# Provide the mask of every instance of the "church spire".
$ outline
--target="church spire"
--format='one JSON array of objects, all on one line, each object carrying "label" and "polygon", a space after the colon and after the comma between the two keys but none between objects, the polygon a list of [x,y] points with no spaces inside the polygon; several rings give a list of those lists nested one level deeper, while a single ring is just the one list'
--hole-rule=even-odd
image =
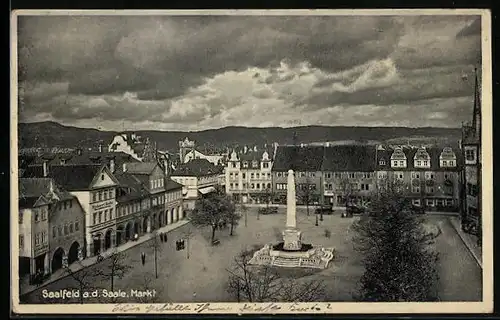
[{"label": "church spire", "polygon": [[473,116],[472,124],[473,130],[474,130],[477,137],[481,136],[480,135],[481,127],[481,105],[480,88],[478,76],[477,71],[477,67],[474,68],[475,76],[474,101]]}]

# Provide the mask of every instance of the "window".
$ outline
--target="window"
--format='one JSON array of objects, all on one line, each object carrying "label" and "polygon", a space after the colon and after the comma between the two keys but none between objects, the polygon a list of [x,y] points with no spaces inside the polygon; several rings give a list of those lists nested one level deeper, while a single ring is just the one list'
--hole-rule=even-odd
[{"label": "window", "polygon": [[256,178],[259,179],[260,177],[260,173],[256,173]]},{"label": "window", "polygon": [[300,172],[299,175],[299,177],[305,177],[306,175],[306,173],[304,172]]},{"label": "window", "polygon": [[246,179],[246,173],[242,173],[242,179]]},{"label": "window", "polygon": [[36,233],[35,238],[35,245],[39,245],[40,241],[40,234],[38,233]]},{"label": "window", "polygon": [[269,168],[269,163],[268,162],[264,162],[263,164],[263,168]]},{"label": "window", "polygon": [[443,166],[447,166],[448,164],[447,160],[443,160]]},{"label": "window", "polygon": [[239,183],[235,183],[235,188],[238,189],[239,189]]},{"label": "window", "polygon": [[432,180],[430,179],[434,179],[434,173],[432,172],[425,172],[425,179]]},{"label": "window", "polygon": [[334,175],[336,179],[340,179],[342,175],[340,174],[342,173],[335,173]]},{"label": "window", "polygon": [[77,221],[76,220],[75,225],[74,227],[75,231],[79,231],[79,221]]},{"label": "window", "polygon": [[426,201],[426,205],[430,207],[433,207],[434,205],[434,200],[432,199],[427,199]]},{"label": "window", "polygon": [[277,183],[276,185],[276,189],[279,190],[286,190],[287,188],[287,184],[283,183]]},{"label": "window", "polygon": [[39,222],[40,220],[39,210],[38,209],[34,209],[34,218],[35,222]]},{"label": "window", "polygon": [[231,162],[232,166],[232,168],[236,168],[236,163],[235,162]]},{"label": "window", "polygon": [[253,179],[254,179],[254,173],[251,173],[251,174],[250,178]]},{"label": "window", "polygon": [[404,166],[404,161],[402,160],[400,160],[399,163],[400,166]]},{"label": "window", "polygon": [[69,232],[72,233],[73,233],[73,227],[74,227],[73,223],[70,223],[69,228]]},{"label": "window", "polygon": [[444,178],[447,179],[449,178],[449,174],[448,173],[444,173]]},{"label": "window", "polygon": [[401,180],[404,179],[404,175],[403,172],[395,172],[395,176],[396,178]]},{"label": "window", "polygon": [[255,184],[253,183],[251,183],[251,189],[255,189]]},{"label": "window", "polygon": [[395,167],[399,166],[398,165],[398,161],[397,160],[393,160],[392,162],[392,166]]},{"label": "window", "polygon": [[349,178],[353,179],[354,177],[355,179],[355,174],[354,173],[350,173],[348,174]]},{"label": "window", "polygon": [[412,172],[411,175],[412,179],[420,179],[420,173],[418,172]]},{"label": "window", "polygon": [[434,187],[430,186],[427,186],[426,189],[426,193],[430,193],[430,194],[434,193]]},{"label": "window", "polygon": [[381,166],[385,166],[386,163],[384,159],[380,159],[379,161],[379,165]]},{"label": "window", "polygon": [[69,200],[68,203],[69,201],[69,208],[73,208],[72,207],[73,200]]},{"label": "window", "polygon": [[276,176],[278,177],[282,177],[282,172],[277,172]]},{"label": "window", "polygon": [[452,206],[453,204],[453,200],[451,199],[447,199],[445,200],[446,202],[446,206]]},{"label": "window", "polygon": [[98,196],[98,200],[101,201],[102,201],[102,193],[103,192],[99,191]]},{"label": "window", "polygon": [[[67,208],[67,204],[65,200],[63,203],[63,209],[66,210]],[[42,221],[43,219],[43,214],[42,216]]]},{"label": "window", "polygon": [[412,192],[415,193],[420,193],[420,187],[418,186],[412,186]]},{"label": "window", "polygon": [[65,224],[64,227],[64,235],[68,235],[69,233],[69,231],[68,224]]},{"label": "window", "polygon": [[361,190],[363,190],[368,191],[369,189],[369,184],[361,184]]},{"label": "window", "polygon": [[24,235],[19,235],[19,245],[21,249],[24,247]]},{"label": "window", "polygon": [[246,168],[248,168],[248,162],[246,161],[243,162],[243,167]]},{"label": "window", "polygon": [[97,201],[97,194],[98,193],[94,192],[92,194],[92,201],[95,202]]},{"label": "window", "polygon": [[370,179],[371,177],[371,173],[367,172],[369,173],[365,173],[364,176],[366,179]]},{"label": "window", "polygon": [[257,161],[253,161],[252,163],[252,167],[255,168],[259,167],[258,166],[258,162]]},{"label": "window", "polygon": [[417,160],[416,162],[417,166],[421,166],[421,160]]},{"label": "window", "polygon": [[326,178],[331,178],[331,173],[327,173],[325,174]]},{"label": "window", "polygon": [[421,202],[420,203],[420,199],[413,199],[412,202],[412,204],[416,206],[420,206]]},{"label": "window", "polygon": [[55,226],[53,226],[52,229],[53,238],[56,238],[57,236],[57,227]]},{"label": "window", "polygon": [[105,175],[103,174],[101,174],[101,180],[104,180],[105,179]]},{"label": "window", "polygon": [[230,173],[230,178],[233,178],[234,174],[235,173]]},{"label": "window", "polygon": [[232,183],[230,183],[230,189],[233,189],[234,188],[234,184]]},{"label": "window", "polygon": [[98,214],[98,221],[100,224],[103,220],[102,219],[102,212],[101,210]]},{"label": "window", "polygon": [[385,172],[378,172],[378,179],[383,179],[387,178],[387,173]]},{"label": "window", "polygon": [[47,220],[47,208],[44,207],[40,209],[41,213],[41,220],[43,221]]},{"label": "window", "polygon": [[423,161],[424,165],[424,166],[428,166],[428,161],[426,160]]},{"label": "window", "polygon": [[267,178],[270,179],[271,179],[271,174],[269,173],[267,173]]},{"label": "window", "polygon": [[62,226],[58,226],[58,235],[59,237],[63,235],[63,233],[62,230],[63,232]]},{"label": "window", "polygon": [[257,183],[256,186],[257,189],[260,189],[260,183]]},{"label": "window", "polygon": [[469,161],[475,161],[476,159],[475,154],[475,150],[471,149],[467,149],[466,152],[466,160]]}]

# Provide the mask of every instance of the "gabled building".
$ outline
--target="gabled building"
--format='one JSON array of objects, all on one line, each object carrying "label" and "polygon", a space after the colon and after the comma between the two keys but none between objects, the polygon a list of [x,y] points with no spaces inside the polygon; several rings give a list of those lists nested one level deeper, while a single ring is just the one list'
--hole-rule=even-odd
[{"label": "gabled building", "polygon": [[447,147],[442,148],[436,147],[427,148],[423,147],[403,147],[399,146],[393,147],[385,146],[387,147],[377,146],[377,164],[376,171],[378,187],[383,187],[386,182],[393,181],[398,182],[404,190],[413,205],[426,207],[430,210],[458,210],[461,180],[460,171],[463,165],[460,150]]},{"label": "gabled building", "polygon": [[141,161],[146,157],[148,153],[152,152],[152,145],[149,140],[142,137],[134,133],[120,133],[115,136],[111,142],[108,147],[108,152],[122,152],[129,155],[136,160]]},{"label": "gabled building", "polygon": [[84,258],[82,251],[84,240],[84,222],[85,214],[76,197],[57,186],[52,178],[20,178],[19,183],[19,234],[20,256],[20,275],[28,273],[33,277],[36,273],[49,274],[76,261]]},{"label": "gabled building", "polygon": [[116,232],[116,189],[119,183],[106,165],[55,165],[49,166],[45,163],[41,166],[29,166],[25,172],[25,176],[30,177],[49,177],[53,179],[57,185],[70,193],[77,198],[85,213],[85,245],[84,243],[85,252],[84,256],[92,256],[97,254],[105,249],[104,236],[104,232],[111,228]]},{"label": "gabled building", "polygon": [[225,155],[213,149],[209,150],[203,151],[196,147],[195,141],[191,141],[186,137],[183,141],[179,141],[179,153],[180,163],[186,163],[192,160],[197,159],[206,159],[214,165],[223,165],[224,161]]},{"label": "gabled building", "polygon": [[235,201],[245,203],[264,203],[271,200],[270,197],[272,193],[272,176],[271,171],[273,162],[268,150],[257,151],[257,149],[246,150],[239,154],[234,150],[231,152],[225,172],[225,187],[226,193],[232,195]]},{"label": "gabled building", "polygon": [[221,175],[223,168],[214,165],[206,159],[195,159],[183,164],[180,164],[172,174],[171,179],[183,186],[182,191],[184,199],[184,209],[191,210],[193,209],[197,199],[209,193],[214,192],[219,185],[219,176]]}]

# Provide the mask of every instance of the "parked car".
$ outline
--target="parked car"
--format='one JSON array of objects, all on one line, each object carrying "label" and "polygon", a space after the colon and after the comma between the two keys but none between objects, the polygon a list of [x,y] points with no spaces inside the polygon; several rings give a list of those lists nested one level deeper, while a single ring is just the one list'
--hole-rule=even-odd
[{"label": "parked car", "polygon": [[346,213],[351,216],[355,214],[361,214],[365,212],[366,210],[366,208],[365,207],[353,204],[346,206]]},{"label": "parked car", "polygon": [[324,205],[320,206],[315,209],[315,213],[318,214],[326,214],[328,215],[333,213],[333,207],[330,205]]},{"label": "parked car", "polygon": [[278,207],[262,207],[264,208],[259,208],[258,212],[262,215],[272,214],[276,214],[278,211]]},{"label": "parked car", "polygon": [[425,214],[426,212],[426,208],[423,206],[419,206],[413,205],[411,206],[411,210],[413,213],[420,214]]}]

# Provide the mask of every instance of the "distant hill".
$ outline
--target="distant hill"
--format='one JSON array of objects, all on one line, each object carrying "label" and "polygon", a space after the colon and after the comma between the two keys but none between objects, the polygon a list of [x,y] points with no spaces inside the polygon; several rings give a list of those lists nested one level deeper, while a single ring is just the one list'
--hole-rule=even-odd
[{"label": "distant hill", "polygon": [[[178,141],[183,140],[186,136],[191,140],[195,140],[197,145],[201,147],[213,147],[219,149],[231,146],[258,145],[277,143],[282,144],[291,144],[293,140],[293,135],[296,131],[297,143],[323,142],[328,141],[353,141],[365,143],[373,140],[382,141],[391,139],[404,140],[414,137],[425,137],[439,141],[458,141],[460,137],[460,128],[434,128],[430,127],[422,128],[394,127],[350,127],[306,126],[290,128],[273,127],[267,128],[233,127],[191,132],[171,131],[134,131],[138,134],[157,142],[159,149],[174,151],[178,150]],[[100,140],[104,147],[108,145],[113,137],[118,132],[110,131],[105,131],[67,126],[54,122],[40,122],[36,123],[19,123],[19,148],[38,147],[64,147],[73,148],[78,146],[93,148],[97,147]]]}]

